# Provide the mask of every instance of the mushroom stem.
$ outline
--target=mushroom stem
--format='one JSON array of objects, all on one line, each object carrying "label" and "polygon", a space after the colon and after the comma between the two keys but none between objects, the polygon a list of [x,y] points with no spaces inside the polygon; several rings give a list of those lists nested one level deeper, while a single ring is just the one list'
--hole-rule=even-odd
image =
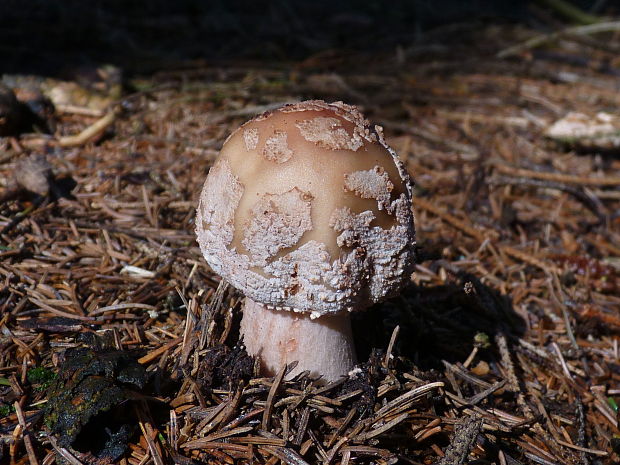
[{"label": "mushroom stem", "polygon": [[261,360],[261,368],[264,373],[273,375],[285,364],[298,361],[298,365],[288,376],[289,378],[308,369],[313,377],[320,374],[328,382],[334,381],[346,374],[354,367],[356,361],[349,312],[332,315],[325,315],[312,320],[308,313],[271,310],[265,306],[246,297],[241,327],[241,331],[248,353],[253,356],[259,356]]}]

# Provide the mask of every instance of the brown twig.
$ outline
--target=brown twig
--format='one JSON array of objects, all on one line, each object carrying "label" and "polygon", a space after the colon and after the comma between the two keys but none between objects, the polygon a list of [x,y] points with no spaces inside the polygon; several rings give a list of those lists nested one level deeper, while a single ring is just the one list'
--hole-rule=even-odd
[{"label": "brown twig", "polygon": [[492,165],[496,171],[514,177],[530,178],[566,184],[574,184],[586,186],[616,186],[620,185],[620,177],[613,176],[593,177],[576,176],[562,173],[529,170],[521,168],[515,167],[500,163],[496,163]]},{"label": "brown twig", "polygon": [[502,50],[496,54],[497,58],[505,58],[519,54],[523,52],[539,46],[556,40],[565,36],[576,35],[588,35],[606,32],[612,32],[620,30],[620,22],[615,21],[609,22],[600,22],[593,24],[571,27],[562,30],[554,33],[548,34],[538,35],[521,43]]}]

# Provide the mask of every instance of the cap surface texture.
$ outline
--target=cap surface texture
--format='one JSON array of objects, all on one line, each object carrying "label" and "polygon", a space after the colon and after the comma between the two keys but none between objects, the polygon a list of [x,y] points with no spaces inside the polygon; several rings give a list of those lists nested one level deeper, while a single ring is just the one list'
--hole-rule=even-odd
[{"label": "cap surface texture", "polygon": [[415,239],[411,206],[411,181],[400,160],[384,141],[379,127],[371,127],[356,108],[339,102],[329,104],[315,100],[288,105],[250,120],[227,139],[204,184],[198,207],[196,232],[202,253],[213,269],[251,299],[272,308],[311,312],[312,317],[364,308],[397,292],[409,278],[412,270]]}]

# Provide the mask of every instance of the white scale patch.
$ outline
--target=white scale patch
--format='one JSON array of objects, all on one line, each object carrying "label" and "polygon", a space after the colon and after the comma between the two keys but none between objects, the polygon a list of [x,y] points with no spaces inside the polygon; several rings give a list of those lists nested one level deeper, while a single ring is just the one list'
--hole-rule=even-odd
[{"label": "white scale patch", "polygon": [[321,147],[333,150],[347,150],[356,151],[363,145],[363,141],[359,134],[355,133],[351,136],[342,125],[341,119],[330,117],[317,117],[312,119],[302,121],[295,123],[301,134],[307,141],[315,143]]},{"label": "white scale patch", "polygon": [[247,151],[254,150],[258,146],[259,138],[259,132],[257,128],[248,128],[243,130],[243,137],[246,148]]},{"label": "white scale patch", "polygon": [[229,162],[225,159],[219,159],[211,169],[202,190],[197,211],[197,232],[200,243],[202,235],[199,231],[204,231],[206,235],[215,240],[221,241],[226,245],[230,244],[234,235],[234,219],[236,210],[244,190],[243,186],[232,172]]},{"label": "white scale patch", "polygon": [[245,232],[242,243],[251,255],[252,261],[258,266],[265,266],[268,260],[278,254],[281,249],[296,245],[305,232],[312,229],[311,212],[311,196],[295,188],[282,194],[266,194],[251,208],[251,219]]},{"label": "white scale patch", "polygon": [[388,175],[383,168],[376,166],[373,169],[345,174],[344,187],[345,191],[353,192],[362,198],[367,199],[373,199],[377,200],[379,210],[387,209],[390,205],[391,193],[394,188],[393,184],[390,180]]},{"label": "white scale patch", "polygon": [[287,140],[287,132],[276,130],[273,135],[266,140],[263,152],[264,157],[268,160],[278,163],[283,163],[289,160],[293,156],[293,151],[288,147]]}]

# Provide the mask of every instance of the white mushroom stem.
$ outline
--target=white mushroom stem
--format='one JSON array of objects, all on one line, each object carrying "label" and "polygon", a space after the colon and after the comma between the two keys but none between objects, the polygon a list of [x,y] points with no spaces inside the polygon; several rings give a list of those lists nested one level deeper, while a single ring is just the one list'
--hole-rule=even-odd
[{"label": "white mushroom stem", "polygon": [[246,297],[241,328],[241,332],[249,355],[260,357],[262,372],[273,375],[285,364],[298,361],[297,367],[289,374],[289,378],[303,371],[309,370],[312,376],[322,375],[326,381],[331,382],[348,373],[354,367],[356,360],[351,328],[350,317],[348,312],[311,319],[308,313],[300,313],[289,311],[268,310],[265,306]]}]

